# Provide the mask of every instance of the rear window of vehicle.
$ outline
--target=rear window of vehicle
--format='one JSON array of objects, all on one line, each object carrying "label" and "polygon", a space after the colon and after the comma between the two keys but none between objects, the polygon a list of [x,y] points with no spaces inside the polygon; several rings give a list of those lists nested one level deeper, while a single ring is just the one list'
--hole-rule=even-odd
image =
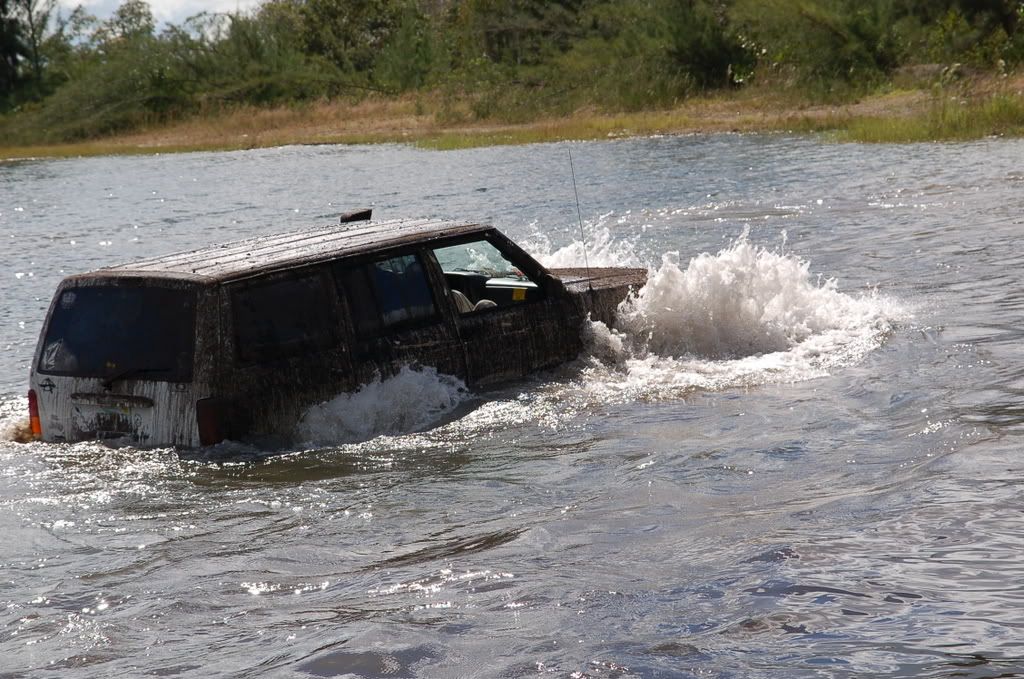
[{"label": "rear window of vehicle", "polygon": [[70,288],[60,293],[48,322],[38,369],[41,373],[86,377],[138,379],[180,382],[191,381],[193,365],[196,297],[194,291],[168,288],[118,285]]},{"label": "rear window of vehicle", "polygon": [[323,272],[312,272],[271,281],[247,284],[231,293],[237,355],[242,363],[266,362],[323,349],[338,344],[339,324],[329,285]]}]

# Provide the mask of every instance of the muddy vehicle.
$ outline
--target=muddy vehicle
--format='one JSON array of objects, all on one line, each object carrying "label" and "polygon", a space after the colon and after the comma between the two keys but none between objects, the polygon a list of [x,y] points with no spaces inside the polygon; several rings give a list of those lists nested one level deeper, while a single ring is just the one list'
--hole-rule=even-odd
[{"label": "muddy vehicle", "polygon": [[266,236],[106,268],[65,278],[57,289],[40,336],[30,376],[29,406],[32,434],[45,441],[115,440],[141,446],[206,446],[225,440],[255,441],[291,432],[307,408],[410,365],[431,366],[480,389],[573,359],[582,349],[581,329],[587,316],[611,323],[620,300],[646,280],[644,270],[607,268],[548,270],[490,225],[426,220],[403,220],[327,226],[295,233]]}]

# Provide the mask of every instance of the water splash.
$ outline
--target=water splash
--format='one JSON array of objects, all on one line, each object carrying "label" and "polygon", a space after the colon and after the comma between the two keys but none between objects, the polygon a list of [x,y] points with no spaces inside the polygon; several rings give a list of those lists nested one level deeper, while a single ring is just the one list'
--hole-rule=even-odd
[{"label": "water splash", "polygon": [[887,325],[886,305],[874,296],[858,298],[839,292],[835,279],[817,280],[809,273],[809,263],[795,256],[781,254],[751,244],[744,236],[714,256],[705,253],[691,259],[685,269],[680,267],[678,252],[664,255],[660,267],[651,273],[647,285],[621,307],[618,326],[631,336],[643,339],[646,349],[663,356],[687,355],[721,359],[737,358],[792,349],[814,336],[837,332],[855,332]]},{"label": "water splash", "polygon": [[24,443],[31,441],[32,437],[28,416],[28,400],[23,397],[9,397],[0,399],[0,440]]},{"label": "water splash", "polygon": [[550,269],[580,267],[586,259],[592,267],[642,267],[646,265],[642,257],[643,246],[636,238],[622,238],[614,233],[613,227],[621,223],[611,224],[612,215],[604,215],[595,222],[588,221],[586,229],[587,238],[585,249],[582,241],[574,240],[566,245],[555,248],[545,234],[537,234],[527,239],[525,243],[527,249],[546,267]]},{"label": "water splash", "polygon": [[439,421],[470,396],[465,384],[457,378],[439,373],[434,367],[414,368],[404,365],[396,375],[383,379],[379,377],[354,392],[341,394],[331,400],[310,409],[304,414],[297,428],[298,438],[315,445],[324,445],[359,442],[383,435],[406,434],[422,430]]},{"label": "water splash", "polygon": [[808,379],[826,375],[830,369],[855,363],[882,343],[897,321],[910,315],[901,304],[871,292],[856,296],[839,292],[836,281],[813,276],[808,261],[751,244],[746,233],[716,254],[702,253],[681,267],[678,252],[667,253],[649,273],[647,285],[620,305],[618,321],[614,329],[595,322],[586,330],[591,364],[590,388],[605,392],[648,394],[666,389],[714,389]]}]

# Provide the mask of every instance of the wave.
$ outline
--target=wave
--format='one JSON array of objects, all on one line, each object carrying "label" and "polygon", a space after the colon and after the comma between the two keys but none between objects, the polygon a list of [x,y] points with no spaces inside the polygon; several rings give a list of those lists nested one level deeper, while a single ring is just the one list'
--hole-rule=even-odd
[{"label": "wave", "polygon": [[904,305],[869,290],[859,296],[840,292],[836,280],[812,275],[808,260],[752,244],[745,234],[716,254],[702,253],[682,266],[678,252],[664,253],[659,266],[650,269],[647,284],[621,304],[614,329],[595,322],[586,329],[590,358],[617,370],[603,380],[591,372],[590,380],[620,382],[614,389],[657,391],[665,387],[717,389],[819,377],[840,366],[851,365],[882,344],[897,321],[910,316]]},{"label": "wave", "polygon": [[298,439],[313,445],[333,445],[365,441],[383,435],[398,435],[421,431],[440,421],[471,395],[463,382],[457,378],[439,373],[432,367],[417,368],[403,366],[396,375],[383,379],[379,377],[354,392],[341,394],[326,402],[309,409],[302,417],[296,431]]},{"label": "wave", "polygon": [[610,213],[599,217],[586,227],[587,239],[585,243],[581,240],[573,240],[564,246],[554,247],[546,233],[537,233],[524,240],[525,249],[533,254],[538,261],[549,269],[581,267],[585,261],[594,267],[645,267],[646,263],[643,255],[645,247],[638,237],[618,237],[615,232],[627,227],[631,232],[635,228],[627,219],[633,215],[616,216]]},{"label": "wave", "polygon": [[28,414],[28,401],[26,397],[13,397],[0,398],[0,440],[24,443],[32,441],[32,437]]}]

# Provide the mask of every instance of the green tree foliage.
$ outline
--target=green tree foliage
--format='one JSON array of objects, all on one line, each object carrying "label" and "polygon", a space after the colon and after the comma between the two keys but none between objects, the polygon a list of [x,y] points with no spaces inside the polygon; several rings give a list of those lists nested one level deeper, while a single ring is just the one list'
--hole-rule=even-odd
[{"label": "green tree foliage", "polygon": [[60,14],[55,18],[52,32],[48,34],[43,44],[46,66],[42,91],[49,95],[66,82],[82,77],[90,69],[100,63],[93,38],[100,23],[94,16],[85,11],[82,6],[78,6],[66,17]]},{"label": "green tree foliage", "polygon": [[0,0],[0,101],[8,101],[13,94],[20,80],[19,71],[19,64],[22,59],[28,56],[28,49],[25,44],[23,34],[22,23],[13,11],[13,0]]},{"label": "green tree foliage", "polygon": [[443,44],[438,38],[441,28],[439,21],[425,13],[412,3],[404,3],[397,24],[374,59],[373,78],[375,83],[386,91],[398,92],[421,88],[430,84],[433,77],[444,69],[447,60]]},{"label": "green tree foliage", "polygon": [[755,56],[731,25],[723,3],[710,0],[654,0],[646,1],[591,3],[580,16],[586,35],[574,42],[570,50],[557,59],[555,71],[564,81],[580,84],[583,99],[611,109],[633,109],[671,104],[697,91],[735,86],[754,68]]},{"label": "green tree foliage", "polygon": [[963,61],[991,68],[1000,60],[1017,65],[1024,59],[1024,40],[1020,28],[1024,5],[1018,0],[744,0],[736,0],[729,12],[733,24],[759,51],[759,67],[788,74],[799,82],[827,90],[866,89],[884,79],[898,67],[906,64]]},{"label": "green tree foliage", "polygon": [[20,22],[22,34],[27,47],[27,58],[31,71],[32,80],[39,81],[43,79],[44,60],[43,45],[51,18],[57,5],[57,0],[12,0],[15,15]]},{"label": "green tree foliage", "polygon": [[583,4],[582,0],[466,0],[460,6],[457,15],[457,30],[466,33],[465,47],[494,62],[512,66],[536,65],[548,61],[552,56],[565,52],[580,35],[578,17]]},{"label": "green tree foliage", "polygon": [[762,54],[762,66],[780,69],[805,83],[844,87],[854,83],[870,86],[899,63],[898,16],[894,0],[878,0],[866,3],[855,0],[742,0],[732,9],[732,16],[742,32]]},{"label": "green tree foliage", "polygon": [[924,25],[922,51],[932,60],[942,62],[960,61],[983,67],[993,66],[1001,60],[1019,64],[1024,58],[1024,33],[1020,30],[1024,15],[1024,3],[1001,0],[952,1],[938,2],[930,8]]},{"label": "green tree foliage", "polygon": [[479,118],[525,119],[586,106],[615,111],[667,106],[697,92],[740,87],[759,80],[818,96],[849,96],[883,83],[907,64],[969,64],[974,67],[1008,69],[1024,62],[1024,0],[266,0],[251,12],[203,13],[175,25],[158,26],[145,0],[125,0],[107,20],[98,20],[80,7],[65,15],[54,0],[0,0],[0,110],[18,110],[7,116],[7,130],[22,129],[21,138],[57,140],[92,136],[205,110],[241,104],[267,105],[380,92],[392,95],[428,89],[462,105],[444,109],[467,111]]},{"label": "green tree foliage", "polygon": [[89,47],[81,53],[79,67],[70,79],[46,100],[38,116],[49,139],[77,139],[123,130],[159,117],[182,103],[181,89],[173,77],[173,70],[166,43],[154,36],[155,24],[148,5],[140,0],[127,0],[107,21],[98,23],[89,37]]},{"label": "green tree foliage", "polygon": [[663,0],[658,6],[658,12],[664,18],[668,36],[666,53],[669,61],[702,90],[727,87],[737,83],[741,76],[753,67],[755,56],[729,23],[726,4],[722,2],[708,2],[700,0]]},{"label": "green tree foliage", "polygon": [[171,26],[164,32],[163,39],[168,45],[177,78],[193,104],[199,107],[235,103],[265,104],[313,98],[329,93],[336,76],[329,68],[315,68],[300,49],[297,25],[298,18],[289,6],[282,3],[267,4],[255,15],[200,14],[191,18],[179,27]]},{"label": "green tree foliage", "polygon": [[302,22],[301,29],[305,49],[309,54],[321,57],[345,73],[370,77],[374,67],[377,53],[386,45],[401,23],[407,7],[399,0],[307,0],[299,6]]}]

